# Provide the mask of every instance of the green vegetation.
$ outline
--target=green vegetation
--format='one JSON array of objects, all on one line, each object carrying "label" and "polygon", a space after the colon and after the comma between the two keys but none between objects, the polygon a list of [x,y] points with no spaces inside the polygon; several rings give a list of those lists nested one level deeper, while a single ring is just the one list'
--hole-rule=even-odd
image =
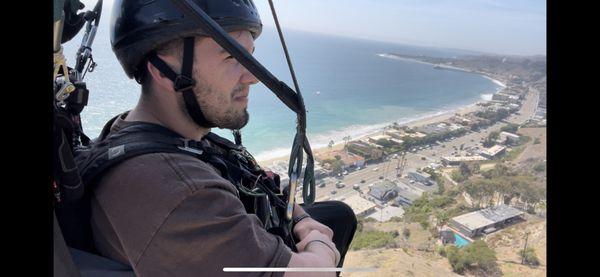
[{"label": "green vegetation", "polygon": [[404,149],[403,146],[393,141],[386,139],[379,139],[378,141],[377,139],[377,144],[383,146],[384,148],[384,152],[389,153],[393,153],[401,151]]},{"label": "green vegetation", "polygon": [[531,142],[531,137],[523,135],[522,134],[519,138],[518,145],[523,145],[529,142],[530,140]]},{"label": "green vegetation", "polygon": [[409,229],[405,227],[404,229],[403,227],[403,235],[405,239],[408,239],[409,238],[411,233],[410,230],[411,229]]},{"label": "green vegetation", "polygon": [[447,245],[443,251],[442,251],[448,259],[455,273],[463,273],[467,270],[471,270],[478,269],[483,271],[487,275],[496,275],[498,271],[496,254],[494,250],[490,249],[484,241],[480,240],[476,240],[466,246],[459,248],[453,245]]},{"label": "green vegetation", "polygon": [[501,127],[501,131],[512,133],[516,133],[518,131],[519,125],[517,124],[509,123],[508,125]]},{"label": "green vegetation", "polygon": [[322,161],[324,165],[325,164],[330,164],[330,167],[333,173],[335,174],[342,173],[345,165],[341,159],[341,157],[337,155],[336,155],[335,159],[327,159]]},{"label": "green vegetation", "polygon": [[423,229],[428,229],[430,226],[430,218],[435,218],[435,227],[440,226],[449,220],[450,214],[443,210],[455,203],[455,199],[446,195],[431,195],[425,192],[422,196],[415,200],[412,205],[405,210],[404,218],[405,218],[407,222],[416,222],[420,224]]},{"label": "green vegetation", "polygon": [[466,163],[462,162],[459,165],[458,169],[454,170],[451,174],[451,178],[455,181],[460,183],[466,180],[474,174],[478,174],[480,171],[480,166],[478,163],[474,163],[470,165]]},{"label": "green vegetation", "polygon": [[372,231],[362,231],[356,233],[354,237],[350,246],[350,249],[354,250],[367,249],[371,249],[385,247],[396,247],[395,238],[399,235],[397,231],[392,232]]},{"label": "green vegetation", "polygon": [[444,140],[453,137],[458,137],[463,135],[468,131],[463,128],[461,129],[455,130],[442,133],[434,134],[428,134],[424,137],[420,138],[408,137],[403,138],[404,142],[403,145],[405,149],[409,149],[413,147],[428,144],[432,144],[438,141]]},{"label": "green vegetation", "polygon": [[516,147],[509,151],[507,155],[506,155],[501,159],[499,160],[504,161],[511,161],[515,159],[524,151],[525,147],[526,146],[522,145],[517,147]]},{"label": "green vegetation", "polygon": [[505,109],[492,110],[488,109],[488,110],[476,112],[475,116],[486,119],[490,120],[492,123],[495,122],[502,120],[506,118],[510,115],[509,111]]},{"label": "green vegetation", "polygon": [[533,266],[537,266],[540,265],[540,262],[537,256],[536,256],[535,252],[533,248],[528,248],[524,250],[520,250],[518,253],[521,258],[525,264]]},{"label": "green vegetation", "polygon": [[496,141],[499,137],[500,132],[498,131],[492,131],[485,140],[482,144],[483,144],[483,146],[488,148],[491,147],[497,143]]},{"label": "green vegetation", "polygon": [[479,208],[483,206],[489,206],[494,204],[494,196],[498,196],[506,204],[510,203],[515,198],[521,200],[528,207],[535,209],[536,205],[545,199],[545,188],[536,184],[533,176],[518,175],[510,170],[505,164],[498,164],[492,169],[482,173],[483,178],[478,178],[467,181],[460,186],[461,190],[469,194],[472,201],[472,208]]}]

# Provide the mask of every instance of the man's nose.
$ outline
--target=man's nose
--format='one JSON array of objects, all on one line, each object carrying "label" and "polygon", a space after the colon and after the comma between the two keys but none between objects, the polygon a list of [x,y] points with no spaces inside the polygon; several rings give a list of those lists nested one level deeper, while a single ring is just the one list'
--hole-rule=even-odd
[{"label": "man's nose", "polygon": [[241,79],[242,84],[249,85],[253,85],[259,82],[259,80],[249,71],[245,68]]}]

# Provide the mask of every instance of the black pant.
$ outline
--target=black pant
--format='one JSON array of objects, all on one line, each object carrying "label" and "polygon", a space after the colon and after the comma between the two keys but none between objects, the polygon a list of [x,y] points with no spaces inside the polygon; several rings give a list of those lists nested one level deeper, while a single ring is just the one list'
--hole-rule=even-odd
[{"label": "black pant", "polygon": [[309,206],[304,204],[300,204],[307,213],[314,219],[332,229],[334,234],[333,241],[341,255],[341,258],[338,267],[343,267],[344,258],[356,231],[357,223],[356,217],[352,209],[345,203],[338,201],[324,201],[322,202],[316,202]]}]

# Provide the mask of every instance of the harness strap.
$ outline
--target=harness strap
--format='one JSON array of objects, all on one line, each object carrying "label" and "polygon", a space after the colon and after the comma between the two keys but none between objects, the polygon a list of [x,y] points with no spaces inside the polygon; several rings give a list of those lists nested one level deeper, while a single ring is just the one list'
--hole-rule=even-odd
[{"label": "harness strap", "polygon": [[174,84],[174,90],[182,93],[187,112],[194,121],[201,126],[208,128],[216,127],[216,125],[208,120],[204,115],[198,103],[193,90],[197,82],[192,77],[193,70],[194,48],[195,37],[185,37],[184,42],[183,61],[182,63],[181,74],[176,74],[163,60],[159,58],[155,51],[151,52],[148,57],[149,61],[160,71],[168,77]]}]

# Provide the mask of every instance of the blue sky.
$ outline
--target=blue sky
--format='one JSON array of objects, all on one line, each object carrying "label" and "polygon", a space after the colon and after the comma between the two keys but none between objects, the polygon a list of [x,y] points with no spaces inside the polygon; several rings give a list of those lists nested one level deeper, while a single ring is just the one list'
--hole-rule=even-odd
[{"label": "blue sky", "polygon": [[[546,54],[546,2],[541,0],[358,0],[273,0],[283,29],[295,29],[321,33],[415,45],[472,50],[498,54],[523,55]],[[259,10],[264,24],[268,26],[275,26],[267,0],[254,0]],[[104,6],[112,6],[114,0],[104,0]],[[92,7],[96,1],[84,0],[88,7]],[[106,12],[104,20],[109,19]]]},{"label": "blue sky", "polygon": [[[466,49],[501,54],[524,55],[546,54],[546,2],[542,0],[506,0],[500,1],[486,0],[309,0],[275,0],[274,2],[282,27],[331,34],[426,46]],[[274,25],[267,0],[255,0],[265,25]]]}]

